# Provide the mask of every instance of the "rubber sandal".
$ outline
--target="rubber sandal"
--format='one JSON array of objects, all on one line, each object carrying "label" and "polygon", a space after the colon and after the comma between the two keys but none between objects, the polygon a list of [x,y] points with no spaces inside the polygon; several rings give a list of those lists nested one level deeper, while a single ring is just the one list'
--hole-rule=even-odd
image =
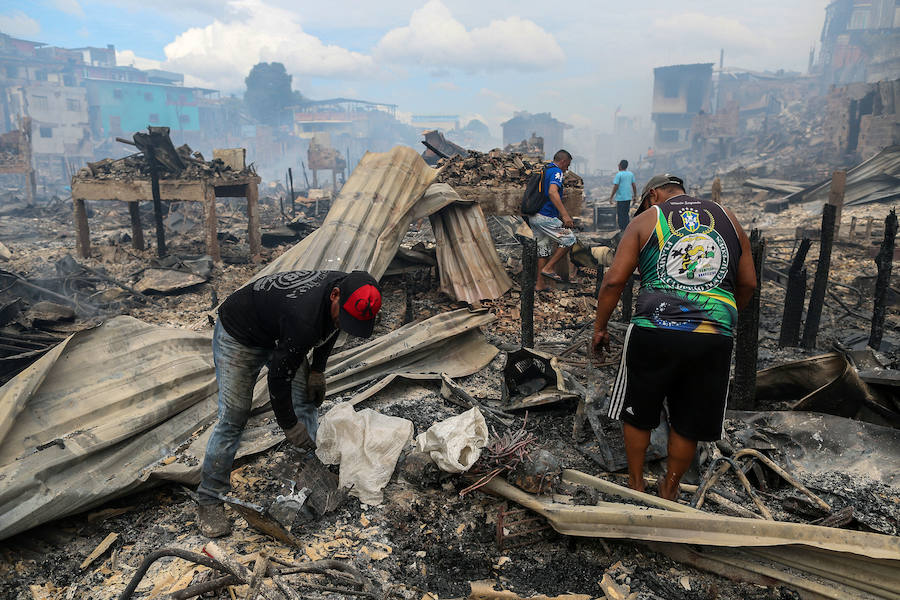
[{"label": "rubber sandal", "polygon": [[544,277],[548,278],[559,283],[563,283],[564,281],[562,277],[555,273],[551,273],[541,272],[540,274]]}]

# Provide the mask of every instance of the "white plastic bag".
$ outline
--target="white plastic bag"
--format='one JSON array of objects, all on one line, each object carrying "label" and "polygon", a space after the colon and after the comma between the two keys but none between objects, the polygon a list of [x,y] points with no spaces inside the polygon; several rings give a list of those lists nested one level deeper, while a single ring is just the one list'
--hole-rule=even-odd
[{"label": "white plastic bag", "polygon": [[419,451],[428,453],[438,466],[446,472],[457,473],[467,471],[477,460],[488,439],[488,429],[484,418],[479,409],[474,407],[464,413],[434,424],[425,432],[416,437],[416,441]]},{"label": "white plastic bag", "polygon": [[403,448],[412,442],[414,427],[411,421],[397,417],[386,416],[370,409],[355,411],[352,404],[346,402],[337,405],[321,418],[318,429],[316,455],[324,464],[340,464],[339,475],[339,486],[352,488],[349,493],[365,504],[378,505],[383,501],[383,489],[390,479]]}]

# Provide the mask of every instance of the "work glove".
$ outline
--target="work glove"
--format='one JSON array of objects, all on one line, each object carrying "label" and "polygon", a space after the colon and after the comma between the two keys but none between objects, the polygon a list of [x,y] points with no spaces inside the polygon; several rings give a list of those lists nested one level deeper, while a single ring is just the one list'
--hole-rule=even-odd
[{"label": "work glove", "polygon": [[295,425],[288,429],[284,430],[285,437],[294,446],[303,450],[311,450],[315,448],[315,444],[309,435],[306,427],[302,422],[298,421]]},{"label": "work glove", "polygon": [[326,393],[325,377],[323,372],[310,371],[307,380],[307,401],[317,407],[320,407],[324,401]]}]

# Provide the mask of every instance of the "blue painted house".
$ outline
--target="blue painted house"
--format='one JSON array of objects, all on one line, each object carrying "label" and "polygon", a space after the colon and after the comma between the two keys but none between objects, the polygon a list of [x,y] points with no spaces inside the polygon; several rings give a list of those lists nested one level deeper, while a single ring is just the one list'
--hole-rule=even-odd
[{"label": "blue painted house", "polygon": [[178,133],[199,132],[201,127],[200,113],[203,106],[218,96],[218,92],[214,90],[173,85],[174,81],[166,80],[164,76],[154,77],[155,73],[149,73],[148,81],[142,82],[87,78],[82,81],[87,91],[87,100],[92,133],[95,138],[107,138],[115,136],[127,136],[136,131],[144,130],[149,125],[170,127],[174,139],[184,139]]}]

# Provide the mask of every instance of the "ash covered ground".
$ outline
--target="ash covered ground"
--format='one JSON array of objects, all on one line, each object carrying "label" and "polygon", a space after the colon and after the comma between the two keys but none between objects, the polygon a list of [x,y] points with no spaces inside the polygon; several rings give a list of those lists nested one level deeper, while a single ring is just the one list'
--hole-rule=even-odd
[{"label": "ash covered ground", "polygon": [[[349,561],[384,590],[403,598],[466,598],[472,581],[487,580],[522,596],[574,593],[603,598],[600,580],[607,572],[641,598],[718,599],[795,598],[795,593],[783,588],[739,583],[677,563],[643,545],[627,541],[569,538],[546,530],[530,536],[520,548],[497,549],[496,528],[498,512],[508,507],[503,500],[476,491],[461,497],[458,492],[472,481],[455,475],[421,488],[394,475],[381,506],[362,506],[354,497],[320,520],[296,524],[292,532],[302,544],[293,549],[256,531],[231,510],[235,532],[219,544],[235,556],[263,551],[296,559],[336,558]],[[152,491],[120,498],[92,511],[50,523],[0,543],[0,596],[8,599],[77,598],[104,600],[118,596],[145,555],[166,546],[200,551],[206,540],[196,532],[195,504],[180,486],[165,484]],[[152,304],[141,304],[120,293],[95,318],[125,313],[150,323],[191,329],[201,326],[209,309],[252,276],[259,267],[249,262],[241,211],[219,206],[225,264],[215,269],[209,281],[177,295],[155,295]],[[599,390],[606,391],[616,373],[614,364],[588,369],[587,349],[595,305],[593,273],[579,272],[570,287],[537,296],[535,306],[536,348],[557,354],[573,346],[560,365],[584,386],[594,376]],[[74,252],[74,230],[68,205],[58,203],[0,216],[0,235],[12,252],[12,259],[0,267],[34,280],[53,275],[56,261]],[[831,299],[825,306],[816,350],[780,349],[777,344],[785,289],[768,280],[762,286],[759,368],[823,352],[852,334],[869,331],[862,315],[871,314],[871,297],[858,298],[846,288],[832,287],[850,311]],[[837,473],[829,479],[805,482],[837,508],[855,506],[859,517],[850,527],[897,535],[900,501],[889,486]],[[154,258],[153,250],[136,251],[126,241],[128,214],[124,206],[94,204],[95,254],[79,262],[131,285]],[[499,318],[484,333],[502,352],[482,372],[456,381],[486,405],[499,406],[505,353],[519,344],[519,295],[516,289],[487,304]],[[770,264],[790,260],[797,226],[818,227],[820,216],[800,206],[774,216],[762,213],[762,199],[748,195],[724,198],[748,230],[758,226],[767,238]],[[512,428],[526,427],[566,467],[596,474],[602,470],[572,440],[575,403],[560,404],[518,416]],[[382,413],[411,419],[418,433],[461,410],[441,397],[436,383],[391,385],[364,405]],[[293,468],[283,446],[239,463],[232,477],[236,497],[267,506],[282,489],[282,475]],[[881,240],[874,235],[868,240],[836,243],[832,263],[832,280],[853,288],[876,271],[869,250]],[[160,561],[151,568],[134,598],[161,597],[190,583],[198,569],[180,561]],[[375,336],[401,326],[407,302],[402,278],[384,279],[384,306]],[[421,319],[457,306],[433,287],[412,297],[414,317]],[[170,252],[193,256],[203,252],[200,214],[193,229],[170,237]],[[808,520],[783,507],[793,488],[773,485],[765,499],[779,520]],[[882,223],[887,209],[881,205],[846,208],[842,219],[874,217],[876,224]],[[83,569],[81,562],[111,532],[119,535],[111,550]],[[514,275],[519,263],[518,248],[498,240],[500,255]],[[558,493],[580,500],[602,499],[574,486],[561,486]],[[263,226],[278,222],[277,204],[262,202]],[[753,507],[736,484],[723,481],[720,490]],[[896,337],[900,321],[897,312],[889,310],[886,331]],[[427,223],[424,230],[412,227],[405,243],[428,240]],[[288,246],[265,250],[264,263],[280,255]],[[614,340],[608,363],[616,363],[622,340]],[[304,598],[330,598],[336,595],[307,589]],[[323,409],[351,397],[356,390],[329,399]],[[59,332],[65,333],[92,321],[80,318]],[[685,482],[696,483],[700,473],[692,471]],[[225,589],[208,598],[231,598]],[[660,463],[650,464],[651,472],[660,473]],[[815,261],[815,244],[806,264]],[[705,510],[723,510],[710,502]]]}]

